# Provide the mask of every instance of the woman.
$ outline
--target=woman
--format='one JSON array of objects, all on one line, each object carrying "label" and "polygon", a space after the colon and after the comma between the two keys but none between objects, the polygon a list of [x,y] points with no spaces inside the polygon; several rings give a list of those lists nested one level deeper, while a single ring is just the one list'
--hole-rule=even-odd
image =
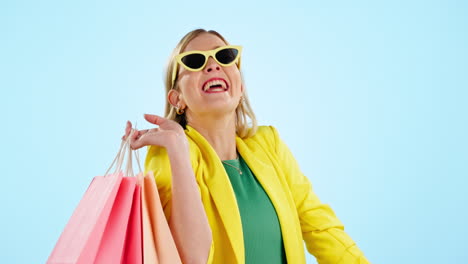
[{"label": "woman", "polygon": [[[166,80],[167,97],[165,118],[153,115],[145,115],[145,120],[160,127],[152,129],[136,131],[130,142],[133,149],[149,146],[145,164],[146,171],[153,171],[157,183],[162,205],[181,257],[184,263],[305,263],[304,240],[308,251],[316,257],[319,263],[368,263],[363,254],[348,235],[343,230],[343,226],[329,207],[321,203],[312,190],[311,183],[300,171],[295,159],[272,126],[257,126],[255,117],[249,103],[240,71],[241,46],[231,46],[218,32],[199,29],[185,35],[174,50],[167,69]],[[132,125],[128,121],[126,132],[128,136]],[[252,122],[249,126],[247,118]]]}]

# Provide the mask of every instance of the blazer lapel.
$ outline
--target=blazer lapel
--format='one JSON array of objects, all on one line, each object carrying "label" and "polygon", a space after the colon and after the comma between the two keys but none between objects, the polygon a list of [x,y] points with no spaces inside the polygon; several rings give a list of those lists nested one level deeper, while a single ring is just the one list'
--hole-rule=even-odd
[{"label": "blazer lapel", "polygon": [[235,195],[227,174],[217,154],[204,137],[191,127],[187,125],[187,135],[196,143],[200,150],[202,157],[200,166],[203,166],[203,178],[207,185],[220,216],[227,234],[236,259],[233,263],[245,263],[245,258],[244,245],[241,219]]},{"label": "blazer lapel", "polygon": [[281,183],[279,178],[279,173],[272,164],[275,164],[269,157],[266,152],[262,147],[258,146],[256,142],[250,142],[247,144],[248,139],[244,141],[239,136],[236,140],[238,150],[240,154],[244,159],[255,176],[258,180],[269,197],[276,211],[280,223],[286,255],[290,260],[294,252],[297,252],[298,247],[303,247],[302,240],[299,244],[295,236],[295,232],[291,232],[291,228],[296,226],[294,222],[294,214],[295,208],[291,208],[284,190],[286,188]]}]

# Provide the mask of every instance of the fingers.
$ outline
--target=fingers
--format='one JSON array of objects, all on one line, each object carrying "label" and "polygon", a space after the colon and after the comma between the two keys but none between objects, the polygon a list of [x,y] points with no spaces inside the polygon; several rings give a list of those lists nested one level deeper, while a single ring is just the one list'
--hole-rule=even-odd
[{"label": "fingers", "polygon": [[125,132],[126,132],[126,137],[131,133],[132,125],[130,121],[127,121]]},{"label": "fingers", "polygon": [[143,136],[150,132],[154,132],[158,130],[158,128],[156,128],[154,129],[137,130],[135,130],[135,131],[132,138],[136,140],[137,140]]},{"label": "fingers", "polygon": [[131,122],[129,121],[127,121],[125,130],[125,134],[126,135],[122,136],[122,140],[125,140],[131,132],[132,126]]},{"label": "fingers", "polygon": [[137,131],[139,130],[135,130],[130,140],[130,145],[132,149],[136,149],[149,145],[149,140],[148,138],[152,132],[156,132],[160,129],[156,128],[153,128],[155,129],[149,129],[143,130]]},{"label": "fingers", "polygon": [[174,124],[177,124],[171,120],[167,119],[157,115],[147,114],[144,115],[144,116],[147,121],[153,124],[155,124],[164,129],[172,129],[174,128]]},{"label": "fingers", "polygon": [[136,131],[132,137],[130,142],[130,146],[133,150],[138,149],[145,146],[149,145],[147,141],[148,141],[148,130],[144,131]]},{"label": "fingers", "polygon": [[141,131],[136,130],[135,129],[131,135],[130,140],[130,145],[131,149],[135,150],[136,149],[140,148],[137,143],[140,137],[141,137],[140,132]]},{"label": "fingers", "polygon": [[125,136],[122,137],[122,140],[126,140],[131,134],[130,143],[132,149],[137,149],[150,144],[149,141],[150,141],[147,137],[154,132],[165,130],[181,130],[183,133],[183,128],[179,124],[172,120],[167,119],[157,115],[145,114],[144,117],[147,121],[151,123],[159,126],[159,128],[148,129],[142,130],[137,130],[133,129],[130,121],[127,121],[125,132]]},{"label": "fingers", "polygon": [[144,114],[144,118],[149,122],[153,124],[160,125],[164,122],[165,118],[160,117],[160,116],[149,114]]},{"label": "fingers", "polygon": [[134,150],[138,149],[144,146],[145,146],[141,140],[136,140],[138,141],[132,141],[130,145],[131,149]]},{"label": "fingers", "polygon": [[132,129],[132,124],[130,121],[127,121],[125,130],[125,134],[126,135],[122,136],[122,140],[125,140],[132,132],[132,130],[134,131],[133,135],[138,134],[137,132],[139,132],[140,135],[145,133],[149,132],[149,129],[144,130],[140,130],[140,131]]},{"label": "fingers", "polygon": [[149,114],[145,114],[144,116],[147,121],[153,124],[155,124],[157,125],[164,130],[179,130],[183,131],[182,127],[176,122],[172,120],[156,115]]}]

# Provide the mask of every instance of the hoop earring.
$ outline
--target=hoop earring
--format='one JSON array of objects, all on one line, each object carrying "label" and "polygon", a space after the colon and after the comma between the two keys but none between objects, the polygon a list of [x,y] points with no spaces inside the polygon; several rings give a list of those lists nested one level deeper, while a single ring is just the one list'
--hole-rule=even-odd
[{"label": "hoop earring", "polygon": [[181,115],[184,114],[185,110],[184,112],[184,109],[181,109],[179,105],[175,107],[177,115]]}]

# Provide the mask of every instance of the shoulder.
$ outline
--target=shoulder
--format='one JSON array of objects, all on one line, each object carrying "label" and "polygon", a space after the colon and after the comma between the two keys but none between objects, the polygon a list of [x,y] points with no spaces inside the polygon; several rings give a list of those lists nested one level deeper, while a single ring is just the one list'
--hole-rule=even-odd
[{"label": "shoulder", "polygon": [[158,146],[151,145],[147,147],[147,152],[144,164],[145,166],[145,171],[151,170],[155,175],[157,171],[166,169],[170,168],[170,164],[166,149],[162,147]]},{"label": "shoulder", "polygon": [[273,126],[267,125],[263,125],[265,126],[258,126],[256,133],[252,136],[243,140],[247,144],[258,144],[267,146],[271,148],[276,149],[277,144],[279,139],[279,137],[277,129]]},{"label": "shoulder", "polygon": [[251,137],[249,137],[255,140],[272,140],[277,138],[278,137],[278,133],[277,129],[273,126],[269,125],[265,125],[261,126],[258,126],[256,133]]}]

